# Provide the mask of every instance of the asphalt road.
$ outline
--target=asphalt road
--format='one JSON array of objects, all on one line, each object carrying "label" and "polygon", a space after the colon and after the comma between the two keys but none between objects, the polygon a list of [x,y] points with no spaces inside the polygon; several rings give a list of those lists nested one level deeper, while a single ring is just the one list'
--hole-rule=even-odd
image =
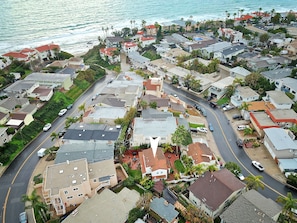
[{"label": "asphalt road", "polygon": [[223,112],[218,108],[213,109],[209,106],[208,102],[182,89],[178,89],[170,84],[165,83],[163,89],[168,94],[176,94],[180,99],[188,104],[198,103],[205,108],[207,112],[207,116],[206,118],[208,123],[211,122],[214,128],[213,136],[217,145],[221,155],[225,162],[229,162],[229,161],[237,163],[241,167],[242,173],[246,176],[250,174],[263,176],[263,183],[266,185],[264,190],[259,189],[259,192],[266,197],[271,199],[275,201],[278,196],[282,195],[286,196],[287,192],[291,192],[294,197],[297,198],[297,193],[288,189],[281,183],[273,178],[269,175],[264,172],[260,172],[254,168],[251,164],[251,160],[243,150],[238,148],[236,144],[236,140],[237,138],[232,127],[228,123],[228,121]]},{"label": "asphalt road", "polygon": [[27,189],[28,183],[33,171],[39,160],[39,159],[36,153],[39,149],[43,147],[47,148],[53,146],[53,142],[50,136],[53,131],[57,133],[64,128],[65,121],[67,116],[75,116],[79,115],[78,107],[84,103],[85,103],[87,107],[91,100],[92,96],[99,92],[113,76],[110,74],[98,81],[90,88],[76,101],[72,109],[67,112],[64,116],[58,117],[52,124],[52,128],[47,132],[43,132],[22,151],[10,165],[0,178],[0,202],[2,209],[0,214],[0,218],[2,223],[12,223],[19,222],[19,213],[23,212],[25,207],[24,203],[21,200],[22,195],[27,193]]}]

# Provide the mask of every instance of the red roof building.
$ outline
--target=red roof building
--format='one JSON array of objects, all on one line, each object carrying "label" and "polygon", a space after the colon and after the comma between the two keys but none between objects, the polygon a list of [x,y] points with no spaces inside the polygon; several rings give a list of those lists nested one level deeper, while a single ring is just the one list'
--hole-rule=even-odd
[{"label": "red roof building", "polygon": [[20,52],[9,52],[2,55],[5,57],[11,57],[15,59],[23,61],[27,61],[28,59],[28,55]]},{"label": "red roof building", "polygon": [[42,52],[56,50],[54,49],[60,50],[60,46],[56,44],[46,44],[48,45],[43,45],[35,48],[38,52]]}]

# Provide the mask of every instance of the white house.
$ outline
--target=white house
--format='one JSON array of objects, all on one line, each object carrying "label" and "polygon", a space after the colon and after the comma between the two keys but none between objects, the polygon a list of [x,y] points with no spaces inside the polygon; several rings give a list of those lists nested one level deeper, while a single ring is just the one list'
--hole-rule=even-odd
[{"label": "white house", "polygon": [[293,101],[284,93],[286,92],[280,91],[267,91],[266,93],[267,95],[265,99],[269,101],[274,105],[276,109],[290,109],[292,107],[293,103]]},{"label": "white house", "polygon": [[238,66],[237,66],[233,68],[232,68],[229,70],[230,74],[231,77],[235,78],[242,79],[244,80],[251,72],[242,67]]},{"label": "white house", "polygon": [[143,48],[152,44],[156,42],[156,38],[154,37],[147,37],[142,36],[139,40],[141,44],[141,48],[142,46]]},{"label": "white house", "polygon": [[259,99],[259,94],[253,90],[248,86],[239,86],[241,85],[237,86],[235,90],[233,95],[231,97],[231,103],[236,107],[240,107],[243,102],[250,102],[255,101]]},{"label": "white house", "polygon": [[295,79],[290,77],[286,77],[275,81],[275,84],[277,88],[278,89],[285,92],[288,92],[294,95],[294,101],[297,101],[297,79]]},{"label": "white house", "polygon": [[224,78],[216,82],[212,83],[208,91],[208,96],[210,96],[219,99],[224,96],[224,95],[226,92],[227,86],[231,85],[233,83],[234,79],[234,78],[229,76],[229,77]]},{"label": "white house", "polygon": [[131,42],[126,42],[122,44],[122,48],[125,53],[136,52],[138,50],[138,46],[137,43]]},{"label": "white house", "polygon": [[100,55],[102,59],[107,61],[108,62],[112,64],[117,63],[121,62],[120,61],[120,54],[117,55],[116,52],[119,50],[115,47],[112,47],[108,48],[101,48],[100,51]]},{"label": "white house", "polygon": [[218,31],[218,33],[220,37],[224,37],[228,39],[229,41],[234,43],[241,42],[243,39],[243,33],[234,30],[229,28],[219,28]]}]

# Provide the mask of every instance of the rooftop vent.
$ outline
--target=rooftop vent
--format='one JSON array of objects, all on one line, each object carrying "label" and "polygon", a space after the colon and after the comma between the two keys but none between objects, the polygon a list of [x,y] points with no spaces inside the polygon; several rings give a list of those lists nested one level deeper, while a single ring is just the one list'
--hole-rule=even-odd
[{"label": "rooftop vent", "polygon": [[73,179],[72,184],[76,184],[76,180],[74,180]]},{"label": "rooftop vent", "polygon": [[104,133],[103,135],[102,133],[102,137],[105,137]]},{"label": "rooftop vent", "polygon": [[81,137],[81,134],[79,134],[79,137]]},{"label": "rooftop vent", "polygon": [[77,167],[72,168],[76,171],[77,169],[78,171],[78,167]]},{"label": "rooftop vent", "polygon": [[62,174],[63,172],[63,170],[60,170],[59,173]]}]

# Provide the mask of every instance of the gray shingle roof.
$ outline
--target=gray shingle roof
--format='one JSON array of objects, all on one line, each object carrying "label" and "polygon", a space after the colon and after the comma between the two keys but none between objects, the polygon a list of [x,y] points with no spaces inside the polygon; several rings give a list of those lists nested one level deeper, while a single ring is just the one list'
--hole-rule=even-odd
[{"label": "gray shingle roof", "polygon": [[151,203],[150,205],[150,209],[152,210],[162,218],[166,220],[167,222],[171,222],[178,216],[179,212],[177,212],[172,204],[168,203],[165,199],[161,197],[162,198],[154,198]]}]

